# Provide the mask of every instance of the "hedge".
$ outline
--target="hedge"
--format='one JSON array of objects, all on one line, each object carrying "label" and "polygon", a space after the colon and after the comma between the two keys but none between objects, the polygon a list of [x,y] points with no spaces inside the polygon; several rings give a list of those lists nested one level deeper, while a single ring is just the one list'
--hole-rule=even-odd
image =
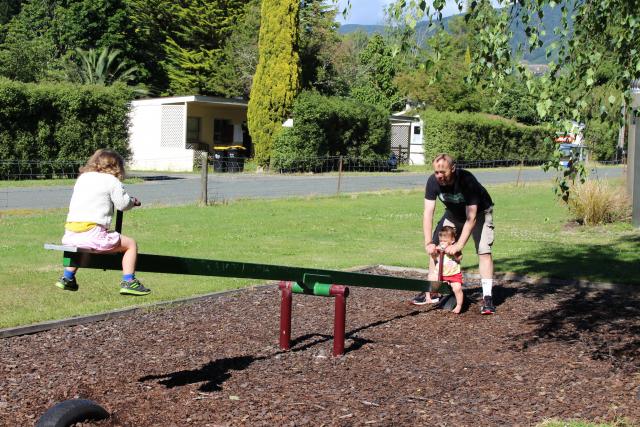
[{"label": "hedge", "polygon": [[292,114],[294,126],[286,129],[276,138],[271,158],[271,168],[276,169],[294,171],[313,170],[321,165],[326,157],[343,156],[368,161],[386,160],[390,152],[390,124],[387,112],[380,107],[345,98],[325,96],[308,91],[300,94],[295,101]]},{"label": "hedge", "polygon": [[479,113],[466,113],[440,112],[432,110],[426,110],[419,113],[423,123],[423,138],[425,157],[427,162],[440,153],[448,153],[459,162],[470,162],[484,160],[545,160],[551,157],[553,146],[545,142],[552,135],[551,131],[542,126],[528,126],[502,118]]},{"label": "hedge", "polygon": [[0,174],[10,173],[9,169],[22,168],[37,160],[42,173],[46,174],[56,169],[56,165],[74,162],[81,164],[97,149],[107,147],[116,150],[126,158],[131,157],[128,146],[129,104],[133,94],[124,86],[111,86],[77,85],[62,83],[48,83],[44,84],[22,83],[0,78],[0,161]]},{"label": "hedge", "polygon": [[615,123],[593,119],[587,122],[584,134],[586,144],[591,151],[590,158],[597,161],[611,161],[617,158],[618,151],[617,147],[618,143],[618,137],[619,129],[617,123]]}]

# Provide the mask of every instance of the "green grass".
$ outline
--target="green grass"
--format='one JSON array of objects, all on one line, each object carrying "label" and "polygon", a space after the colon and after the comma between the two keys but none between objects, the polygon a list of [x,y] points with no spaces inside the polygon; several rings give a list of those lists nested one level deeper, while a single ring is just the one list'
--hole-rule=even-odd
[{"label": "green grass", "polygon": [[[363,265],[380,264],[426,268],[421,227],[423,198],[422,191],[394,191],[350,196],[277,200],[250,200],[206,207],[193,206],[142,208],[126,213],[123,232],[138,240],[141,252],[148,253],[317,268],[340,269]],[[65,209],[41,212],[0,213],[0,228],[4,231],[0,240],[0,328],[74,316],[241,287],[261,282],[254,280],[141,273],[139,277],[154,293],[144,298],[127,298],[117,294],[120,272],[82,269],[78,274],[79,293],[63,292],[52,285],[61,273],[61,253],[43,250],[43,242],[59,243],[66,213]],[[640,232],[627,223],[589,228],[566,228],[567,212],[554,199],[550,184],[529,184],[525,187],[506,185],[488,187],[495,202],[496,241],[495,246],[496,270],[538,276],[630,283],[640,286]],[[471,244],[467,246],[462,266],[468,271],[477,269],[477,260]]]},{"label": "green grass", "polygon": [[[75,178],[62,178],[60,179],[51,179],[17,180],[0,180],[0,188],[31,187],[39,187],[62,186],[72,186],[76,180]],[[130,184],[144,182],[144,180],[140,178],[128,178],[124,180],[124,184]]]}]

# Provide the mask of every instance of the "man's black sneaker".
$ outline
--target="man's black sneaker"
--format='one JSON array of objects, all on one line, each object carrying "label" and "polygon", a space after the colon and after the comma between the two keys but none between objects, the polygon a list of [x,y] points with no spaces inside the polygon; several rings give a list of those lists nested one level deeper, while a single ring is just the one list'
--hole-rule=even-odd
[{"label": "man's black sneaker", "polygon": [[133,279],[132,281],[122,281],[121,283],[120,294],[124,295],[128,295],[143,296],[149,294],[151,290],[143,286],[141,282],[137,279]]},{"label": "man's black sneaker", "polygon": [[429,302],[427,299],[427,293],[423,292],[418,294],[410,301],[411,304],[416,305],[434,304],[439,302],[439,298],[431,298]]},{"label": "man's black sneaker", "polygon": [[492,300],[492,296],[484,296],[483,299],[483,304],[481,308],[481,314],[484,315],[490,315],[495,314],[495,307],[493,304]]},{"label": "man's black sneaker", "polygon": [[79,287],[74,276],[72,279],[68,279],[63,276],[58,279],[58,280],[55,284],[55,286],[61,289],[69,291],[78,291]]}]

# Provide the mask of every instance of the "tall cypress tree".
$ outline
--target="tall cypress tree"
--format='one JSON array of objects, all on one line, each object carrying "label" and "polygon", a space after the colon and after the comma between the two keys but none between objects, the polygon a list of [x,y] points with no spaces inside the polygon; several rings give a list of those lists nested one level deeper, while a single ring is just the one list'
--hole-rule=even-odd
[{"label": "tall cypress tree", "polygon": [[259,37],[259,59],[253,82],[248,110],[248,127],[253,140],[255,157],[258,164],[263,166],[268,165],[273,141],[281,129],[281,125],[291,110],[294,99],[300,88],[300,71],[298,45],[299,0],[263,0],[261,10],[261,25]]}]

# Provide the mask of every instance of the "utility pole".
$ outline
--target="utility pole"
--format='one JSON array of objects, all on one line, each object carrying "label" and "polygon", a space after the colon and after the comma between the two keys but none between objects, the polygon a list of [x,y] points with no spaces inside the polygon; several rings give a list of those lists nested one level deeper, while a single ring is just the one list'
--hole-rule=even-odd
[{"label": "utility pole", "polygon": [[631,85],[631,104],[628,110],[629,118],[628,141],[627,186],[628,192],[632,200],[632,223],[634,227],[640,227],[640,110],[640,80],[634,80]]}]

